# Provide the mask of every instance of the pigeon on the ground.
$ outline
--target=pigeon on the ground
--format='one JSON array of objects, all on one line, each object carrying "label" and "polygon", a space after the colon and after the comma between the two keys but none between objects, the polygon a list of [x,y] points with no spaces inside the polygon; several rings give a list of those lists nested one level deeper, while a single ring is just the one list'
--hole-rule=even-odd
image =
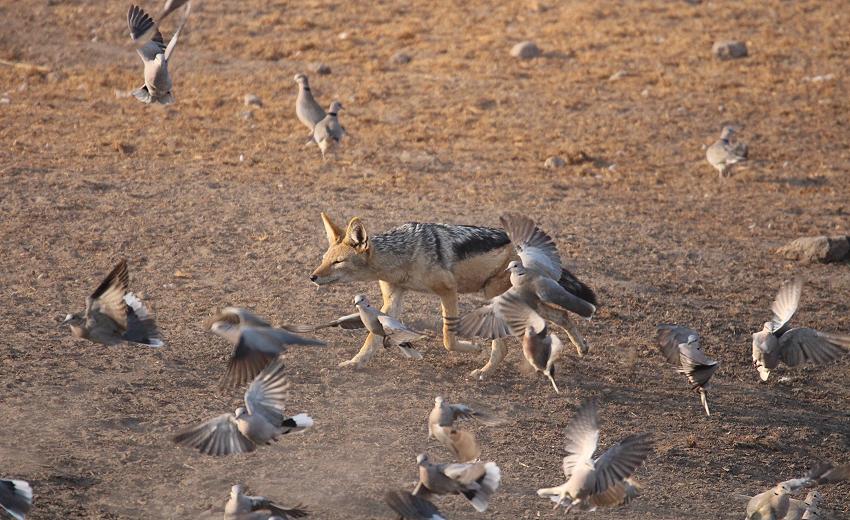
[{"label": "pigeon on the ground", "polygon": [[326,114],[323,108],[317,103],[312,94],[309,84],[308,77],[304,74],[299,73],[294,76],[294,80],[298,86],[298,94],[296,100],[296,115],[300,122],[306,126],[310,131],[312,137],[314,126],[325,118]]},{"label": "pigeon on the ground", "polygon": [[60,325],[69,325],[74,336],[107,345],[115,345],[126,342],[142,344],[153,347],[160,347],[164,345],[154,319],[140,299],[128,290],[129,277],[126,259],[122,259],[118,263],[89,297],[87,297],[85,311],[67,315]]},{"label": "pigeon on the ground", "polygon": [[770,374],[781,362],[790,367],[795,367],[806,362],[821,365],[838,359],[850,349],[850,335],[824,333],[810,328],[791,328],[789,322],[797,309],[802,289],[802,281],[797,278],[781,287],[772,306],[773,316],[772,321],[765,322],[762,330],[753,334],[752,351],[753,366],[757,369],[762,381],[767,381]]},{"label": "pigeon on the ground", "polygon": [[224,520],[241,520],[249,518],[253,520],[266,520],[277,517],[287,520],[294,518],[302,518],[308,516],[308,512],[299,506],[293,507],[286,507],[275,503],[265,497],[246,495],[242,486],[237,484],[232,486],[229,498],[225,505],[224,514]]},{"label": "pigeon on the ground", "polygon": [[746,520],[784,520],[789,511],[791,500],[789,495],[808,487],[846,480],[850,479],[850,464],[836,467],[830,464],[819,463],[814,466],[805,477],[787,480],[779,483],[766,491],[750,498],[746,510]]},{"label": "pigeon on the ground", "polygon": [[323,160],[326,160],[326,154],[329,150],[335,152],[346,132],[339,122],[338,117],[338,111],[344,108],[339,101],[333,101],[330,106],[327,113],[323,119],[314,125],[311,142],[315,142],[320,148]]},{"label": "pigeon on the ground", "polygon": [[709,381],[721,364],[717,361],[709,359],[705,354],[700,343],[700,338],[697,332],[689,328],[676,325],[660,324],[657,328],[656,341],[663,355],[668,362],[678,367],[678,372],[686,376],[691,385],[691,389],[699,392],[706,415],[711,416],[707,397],[707,392],[709,388]]},{"label": "pigeon on the ground", "polygon": [[175,443],[191,447],[205,454],[217,456],[254,451],[258,445],[269,444],[281,435],[302,431],[313,426],[312,418],[305,414],[300,414],[290,417],[284,414],[284,404],[288,388],[282,360],[279,358],[264,369],[254,380],[246,391],[244,397],[245,407],[238,407],[235,412],[221,415],[196,426],[185,429],[173,437]]}]

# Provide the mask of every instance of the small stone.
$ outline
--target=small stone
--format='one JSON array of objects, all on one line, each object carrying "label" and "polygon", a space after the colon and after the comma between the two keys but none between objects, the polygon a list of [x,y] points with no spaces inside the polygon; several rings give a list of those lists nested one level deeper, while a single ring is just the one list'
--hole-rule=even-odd
[{"label": "small stone", "polygon": [[513,57],[525,60],[539,57],[542,53],[535,43],[530,41],[525,41],[516,44],[511,50],[510,53]]},{"label": "small stone", "polygon": [[11,98],[6,95],[2,95],[4,96],[0,97],[0,104],[10,104],[11,102]]},{"label": "small stone", "polygon": [[746,42],[729,40],[730,41],[719,41],[715,43],[712,48],[712,52],[718,59],[727,60],[746,57],[748,53]]},{"label": "small stone", "polygon": [[558,156],[551,156],[545,160],[544,167],[550,169],[555,169],[564,167],[566,164],[565,160]]},{"label": "small stone", "polygon": [[630,74],[626,71],[624,70],[620,70],[609,76],[608,81],[616,81],[620,79],[629,75]]},{"label": "small stone", "polygon": [[330,66],[324,63],[314,63],[311,67],[312,71],[320,75],[327,75],[331,74],[331,70]]},{"label": "small stone", "polygon": [[411,56],[407,54],[402,52],[398,52],[391,57],[390,61],[395,64],[399,64],[399,65],[408,63],[412,60]]},{"label": "small stone", "polygon": [[800,261],[806,263],[822,263],[839,262],[850,258],[850,238],[843,236],[828,237],[823,235],[814,237],[801,237],[778,249],[777,253],[790,260]]},{"label": "small stone", "polygon": [[63,72],[59,71],[50,71],[46,76],[47,83],[54,84],[58,83],[66,78],[66,76]]},{"label": "small stone", "polygon": [[245,94],[244,98],[244,102],[245,106],[249,106],[262,107],[263,105],[262,100],[257,96],[253,94]]},{"label": "small stone", "polygon": [[246,110],[248,111],[244,111],[240,112],[239,117],[246,121],[254,120],[254,116],[252,111],[250,110]]}]

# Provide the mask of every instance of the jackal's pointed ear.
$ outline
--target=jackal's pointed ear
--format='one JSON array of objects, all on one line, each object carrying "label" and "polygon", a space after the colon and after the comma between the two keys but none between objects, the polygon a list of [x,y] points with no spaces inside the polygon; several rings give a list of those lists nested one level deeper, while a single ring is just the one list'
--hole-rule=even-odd
[{"label": "jackal's pointed ear", "polygon": [[364,225],[358,217],[353,217],[349,223],[345,236],[344,242],[358,250],[360,253],[368,249],[368,235]]},{"label": "jackal's pointed ear", "polygon": [[334,224],[326,213],[322,212],[321,216],[327,236],[330,247],[338,243],[342,240],[343,236],[341,229]]}]

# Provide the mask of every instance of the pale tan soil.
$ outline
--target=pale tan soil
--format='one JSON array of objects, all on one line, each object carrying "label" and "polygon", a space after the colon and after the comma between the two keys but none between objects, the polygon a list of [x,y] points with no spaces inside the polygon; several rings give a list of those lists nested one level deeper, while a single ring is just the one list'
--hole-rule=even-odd
[{"label": "pale tan soil", "polygon": [[[177,104],[165,110],[115,96],[141,84],[141,64],[127,44],[126,2],[46,1],[0,2],[0,58],[44,65],[59,73],[46,76],[0,65],[0,90],[11,102],[0,106],[1,236],[0,347],[0,474],[30,480],[37,494],[31,518],[218,518],[231,483],[242,482],[259,494],[308,505],[317,518],[390,518],[380,498],[384,490],[414,482],[416,454],[428,448],[435,458],[448,461],[448,452],[426,441],[425,417],[436,394],[488,403],[515,419],[505,428],[474,428],[486,459],[499,462],[503,482],[486,515],[476,514],[459,496],[436,500],[449,518],[561,518],[534,490],[561,483],[562,429],[578,403],[593,395],[605,396],[603,446],[637,430],[653,432],[657,449],[637,474],[645,493],[629,507],[592,514],[595,519],[741,519],[745,503],[734,494],[755,494],[780,480],[801,475],[816,458],[850,463],[849,360],[822,369],[779,370],[768,384],[759,384],[750,361],[750,333],[761,326],[779,283],[799,272],[808,280],[796,322],[842,333],[849,330],[850,269],[845,265],[799,267],[776,256],[773,249],[802,234],[850,233],[848,66],[850,11],[842,1],[777,2],[542,1],[542,13],[523,2],[352,2],[198,1],[173,61]],[[486,356],[448,355],[434,338],[418,364],[381,351],[361,373],[335,367],[359,349],[362,334],[329,330],[326,349],[291,349],[287,356],[293,383],[291,412],[310,412],[317,428],[246,456],[212,459],[173,445],[168,438],[180,427],[236,407],[241,393],[216,391],[228,348],[200,325],[215,308],[229,303],[248,306],[278,322],[315,322],[349,311],[351,298],[359,290],[377,298],[376,284],[341,286],[317,293],[307,279],[325,247],[319,213],[324,209],[340,220],[359,214],[373,232],[410,220],[496,225],[503,210],[527,212],[555,237],[578,274],[598,290],[603,306],[585,330],[593,349],[588,357],[563,359],[557,377],[563,393],[556,397],[545,380],[519,374],[517,345],[495,378],[479,383],[466,377]],[[120,255],[130,258],[132,287],[154,308],[168,344],[163,350],[104,347],[73,339],[55,324],[67,312],[81,310],[86,295]],[[702,332],[707,351],[724,362],[711,395],[715,416],[701,416],[698,398],[650,344],[656,322],[688,323]],[[323,165],[315,148],[302,149],[305,131],[293,116],[294,74],[321,60],[333,68],[331,76],[310,75],[322,104],[338,97],[347,108],[340,116],[350,135],[337,162]],[[749,165],[721,184],[702,151],[725,123],[738,124],[752,154]],[[709,55],[713,41],[727,38],[746,39],[751,57],[720,63]],[[436,297],[411,297],[405,319],[433,318],[439,310]],[[850,485],[823,488],[825,506],[848,516]],[[512,44],[534,39],[547,55],[525,64],[508,57]],[[582,151],[594,160],[557,170],[542,169],[546,157]],[[260,95],[266,105],[243,119],[245,93]],[[389,57],[402,50],[414,58],[408,65],[390,65]],[[828,74],[835,79],[814,84],[803,77]],[[479,297],[463,297],[468,310]],[[629,75],[608,81],[620,69]]]}]

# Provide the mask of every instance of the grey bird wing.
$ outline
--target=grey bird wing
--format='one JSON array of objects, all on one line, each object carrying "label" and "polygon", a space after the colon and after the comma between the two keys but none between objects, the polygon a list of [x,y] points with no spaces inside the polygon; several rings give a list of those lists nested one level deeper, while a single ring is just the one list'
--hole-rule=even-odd
[{"label": "grey bird wing", "polygon": [[182,6],[188,2],[188,0],[166,0],[162,10],[159,15],[158,19],[161,23],[169,14],[178,9]]},{"label": "grey bird wing", "polygon": [[[511,336],[521,336],[524,332],[527,324],[515,319],[510,322],[506,320],[503,311],[505,304],[509,307],[518,305],[517,301],[521,302],[527,307],[518,289],[512,288],[502,294],[490,300],[490,303],[462,316],[456,323],[452,324],[452,328],[458,334],[465,337],[480,337],[490,339],[496,339]],[[512,316],[516,318],[518,310],[514,309]]]},{"label": "grey bird wing", "polygon": [[627,478],[599,494],[593,494],[587,499],[591,506],[596,507],[614,507],[626,504],[639,495],[640,487],[636,481]]},{"label": "grey bird wing", "polygon": [[524,333],[526,328],[531,327],[535,331],[539,332],[546,328],[546,322],[535,310],[528,305],[518,292],[509,290],[498,297],[495,302],[496,312],[501,316],[503,321],[508,325],[509,330],[514,332],[521,331],[520,334]]},{"label": "grey bird wing", "polygon": [[797,310],[801,294],[802,286],[802,279],[796,278],[789,282],[784,284],[779,290],[771,308],[773,313],[771,321],[773,333],[778,337],[782,335],[788,329],[787,324]]},{"label": "grey bird wing", "polygon": [[656,342],[665,358],[669,363],[676,365],[680,365],[680,358],[679,345],[688,342],[689,336],[693,335],[699,337],[697,332],[689,328],[676,325],[666,324],[659,324],[657,328]]},{"label": "grey bird wing", "polygon": [[438,510],[430,501],[406,491],[397,490],[386,492],[384,499],[386,504],[403,519],[416,520],[445,520]]},{"label": "grey bird wing", "polygon": [[522,262],[524,267],[535,270],[548,277],[556,280],[560,278],[562,270],[561,260],[556,245],[550,236],[538,228],[534,221],[527,217],[514,214],[507,214],[500,217],[500,221]]},{"label": "grey bird wing", "polygon": [[191,447],[207,455],[220,456],[229,454],[250,452],[256,449],[254,443],[240,432],[235,417],[231,414],[224,414],[196,426],[185,429],[173,437],[175,443]]},{"label": "grey bird wing", "polygon": [[850,349],[850,336],[823,333],[810,328],[794,328],[784,333],[779,339],[779,356],[783,363],[793,367],[805,362],[810,362],[814,364],[823,364],[836,360]]},{"label": "grey bird wing", "polygon": [[594,305],[574,295],[566,290],[556,281],[550,278],[541,276],[537,276],[531,283],[531,288],[542,303],[548,307],[572,312],[586,318],[591,318],[597,309]]},{"label": "grey bird wing", "polygon": [[355,313],[343,316],[337,319],[327,323],[313,327],[311,330],[318,330],[323,328],[338,327],[348,330],[355,329],[361,329],[365,328],[365,324],[363,322],[359,313]]},{"label": "grey bird wing", "polygon": [[246,391],[244,397],[247,410],[251,414],[258,414],[275,426],[279,427],[287,417],[283,414],[285,401],[287,396],[288,383],[284,371],[283,361],[279,358],[266,367],[254,380]]},{"label": "grey bird wing", "polygon": [[426,336],[408,328],[400,321],[386,314],[378,313],[377,318],[383,329],[387,337],[391,339],[394,344],[401,344],[419,340]]},{"label": "grey bird wing", "polygon": [[479,407],[473,408],[465,404],[459,403],[447,405],[451,408],[451,422],[448,424],[439,424],[442,426],[450,426],[456,420],[460,418],[471,418],[488,426],[495,426],[504,423],[504,419],[484,410]]},{"label": "grey bird wing", "polygon": [[154,30],[152,37],[143,43],[137,50],[143,61],[152,61],[157,54],[164,52],[166,47],[160,32],[155,26],[154,20],[139,6],[131,5],[128,14],[128,23],[131,37],[134,42],[139,42],[144,41],[145,35]]},{"label": "grey bird wing", "polygon": [[129,278],[126,259],[122,259],[87,299],[86,315],[88,319],[98,312],[107,316],[118,325],[122,332],[127,329],[127,305],[124,299],[129,283]]},{"label": "grey bird wing", "polygon": [[652,450],[652,443],[648,434],[639,434],[629,436],[607,450],[595,461],[595,479],[593,487],[594,494],[601,493],[629,477],[643,462]]},{"label": "grey bird wing", "polygon": [[593,455],[597,448],[599,437],[598,414],[598,403],[594,398],[582,404],[575,416],[565,429],[565,449],[569,455],[564,457],[562,466],[565,477],[569,480],[574,467],[578,464],[592,460]]},{"label": "grey bird wing", "polygon": [[188,19],[189,14],[191,10],[191,2],[188,2],[183,16],[180,23],[178,27],[174,33],[164,53],[165,60],[168,61],[176,46],[180,32],[181,32]]},{"label": "grey bird wing", "polygon": [[285,351],[285,345],[311,345],[322,346],[326,344],[321,341],[302,337],[285,330],[267,327],[249,327],[240,327],[239,341],[234,347],[230,357],[227,370],[221,381],[222,387],[232,387],[239,386],[251,380],[265,368],[272,360]]},{"label": "grey bird wing", "polygon": [[313,131],[313,141],[318,143],[331,137],[329,126],[330,122],[329,116],[327,116],[316,124]]},{"label": "grey bird wing", "polygon": [[687,376],[692,388],[703,387],[707,384],[720,365],[718,361],[709,359],[702,351],[694,348],[684,349],[680,352],[680,365],[679,372]]},{"label": "grey bird wing", "polygon": [[446,476],[460,484],[467,485],[481,478],[485,474],[486,470],[484,463],[456,463],[454,464],[447,464],[441,465],[440,471]]},{"label": "grey bird wing", "polygon": [[28,482],[21,480],[8,480],[0,479],[0,507],[6,511],[16,519],[23,520],[24,516],[30,511],[32,502],[32,489]]},{"label": "grey bird wing", "polygon": [[214,318],[210,321],[224,321],[235,324],[256,327],[267,327],[272,328],[271,324],[266,321],[247,309],[239,307],[226,307]]},{"label": "grey bird wing", "polygon": [[308,512],[303,509],[302,510],[300,505],[293,508],[286,507],[275,503],[265,497],[248,497],[251,501],[251,511],[266,510],[270,511],[274,515],[279,515],[285,518],[300,518],[308,516]]}]

